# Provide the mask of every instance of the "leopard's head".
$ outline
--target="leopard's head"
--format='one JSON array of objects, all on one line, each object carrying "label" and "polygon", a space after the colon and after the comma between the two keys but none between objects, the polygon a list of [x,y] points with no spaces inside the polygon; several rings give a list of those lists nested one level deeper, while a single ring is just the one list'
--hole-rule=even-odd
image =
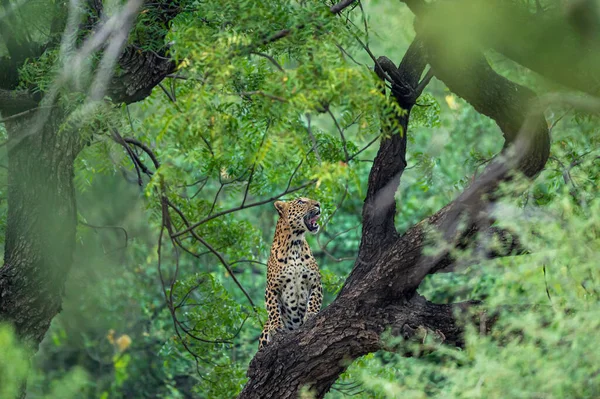
[{"label": "leopard's head", "polygon": [[281,218],[284,218],[290,226],[292,230],[296,231],[300,230],[304,232],[308,231],[312,234],[316,234],[319,230],[320,226],[316,223],[321,213],[320,205],[318,201],[313,200],[301,197],[291,201],[276,201],[274,204]]}]

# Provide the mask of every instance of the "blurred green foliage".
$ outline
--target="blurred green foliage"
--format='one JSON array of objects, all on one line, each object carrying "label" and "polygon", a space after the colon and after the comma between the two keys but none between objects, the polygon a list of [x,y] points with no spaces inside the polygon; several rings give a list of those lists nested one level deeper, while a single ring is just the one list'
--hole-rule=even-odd
[{"label": "blurred green foliage", "polygon": [[[244,204],[259,202],[316,180],[301,190],[285,195],[286,199],[301,195],[319,199],[324,211],[322,232],[309,240],[322,271],[326,304],[332,301],[352,268],[360,240],[361,214],[369,170],[377,150],[382,118],[399,111],[388,104],[370,67],[373,63],[356,38],[368,45],[374,54],[400,61],[412,37],[412,14],[403,6],[380,1],[368,2],[345,17],[329,16],[326,3],[317,2],[244,1],[182,2],[183,12],[166,27],[151,6],[143,11],[129,40],[155,52],[165,44],[153,41],[157,32],[167,34],[171,55],[179,66],[174,78],[162,82],[175,103],[158,88],[144,102],[126,107],[102,106],[80,113],[81,96],[62,93],[62,106],[74,111],[67,121],[90,143],[75,162],[79,217],[77,254],[65,291],[64,310],[54,321],[33,362],[28,385],[29,398],[232,398],[241,390],[266,314],[262,306],[268,253],[277,216],[270,203],[226,214],[200,225],[195,231],[222,255],[257,307],[253,307],[221,263],[205,246],[183,234],[181,240],[188,252],[158,241],[162,219],[160,198],[162,188],[191,224]],[[437,352],[421,352],[418,346],[412,359],[392,353],[373,353],[352,363],[327,398],[450,398],[551,398],[600,396],[600,352],[595,346],[599,320],[600,276],[598,270],[600,215],[597,119],[558,107],[547,114],[553,130],[552,156],[545,171],[525,191],[519,179],[506,189],[506,199],[495,208],[499,225],[513,229],[531,250],[530,255],[482,261],[454,274],[429,276],[419,292],[439,304],[469,299],[485,299],[489,312],[501,312],[490,337],[469,330],[464,351],[435,344]],[[434,79],[411,113],[407,165],[397,195],[396,227],[402,232],[454,199],[503,145],[500,129]],[[27,372],[26,356],[7,328],[0,330],[0,398],[13,396]],[[112,129],[147,144],[162,164],[151,178],[143,175],[143,189],[126,151],[112,140]],[[28,61],[21,70],[21,87],[46,93],[61,62],[50,49],[40,58]],[[550,86],[495,53],[488,56],[498,72],[543,92]],[[266,44],[270,36],[283,29],[292,29],[285,39]],[[154,171],[149,154],[139,151],[138,158]],[[6,186],[0,187],[0,208],[6,207]],[[185,229],[185,222],[173,214],[174,229]],[[173,313],[183,325],[174,326]],[[177,309],[166,306],[169,297]]]}]

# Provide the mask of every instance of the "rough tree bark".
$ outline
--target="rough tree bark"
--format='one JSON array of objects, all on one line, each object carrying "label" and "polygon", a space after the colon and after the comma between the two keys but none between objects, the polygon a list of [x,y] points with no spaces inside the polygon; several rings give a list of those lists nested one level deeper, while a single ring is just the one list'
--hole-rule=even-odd
[{"label": "rough tree bark", "polygon": [[0,313],[2,320],[10,321],[22,339],[34,348],[41,342],[53,316],[59,312],[61,307],[61,295],[65,276],[71,264],[75,241],[76,213],[73,180],[73,163],[80,146],[78,136],[72,132],[59,132],[59,126],[63,116],[59,111],[53,111],[39,130],[35,127],[37,119],[35,113],[8,123],[9,141],[16,144],[10,145],[8,163],[8,209],[4,265],[0,271]]},{"label": "rough tree bark", "polygon": [[[409,338],[421,327],[438,332],[446,344],[462,346],[462,329],[455,319],[454,311],[468,308],[472,303],[436,305],[414,293],[425,276],[452,265],[454,261],[448,252],[425,258],[420,254],[427,242],[427,228],[439,227],[454,246],[471,240],[485,223],[475,211],[483,209],[482,194],[492,192],[499,180],[509,177],[501,162],[494,163],[476,183],[454,202],[399,236],[394,228],[395,203],[393,197],[404,169],[408,113],[397,120],[404,132],[392,131],[382,140],[370,176],[363,214],[363,237],[355,266],[338,298],[298,331],[278,336],[273,343],[255,357],[248,372],[250,379],[240,398],[295,398],[303,386],[311,387],[321,398],[351,360],[384,347],[379,335],[386,329]],[[60,306],[60,296],[67,272],[71,266],[76,218],[72,179],[73,162],[81,146],[73,132],[57,132],[64,115],[53,109],[47,124],[37,132],[30,132],[39,98],[16,91],[16,57],[0,58],[0,111],[4,117],[16,116],[8,125],[10,138],[20,138],[9,150],[9,209],[4,266],[0,270],[0,320],[12,321],[20,336],[28,340],[35,350]],[[436,13],[427,21],[429,7],[420,0],[405,1],[426,26],[445,29],[424,29],[420,40],[415,41],[398,69],[384,58],[379,59],[380,75],[391,80],[393,98],[409,111],[427,80],[418,82],[427,62],[431,65],[437,77],[481,112],[498,122],[506,140],[506,150],[514,143],[527,117],[526,110],[534,96],[532,92],[495,74],[477,48],[469,49],[471,56],[466,60],[457,60],[444,44],[448,43],[445,24],[436,24]],[[535,56],[546,43],[538,40],[528,47],[529,36],[547,32],[547,25],[520,11],[516,15],[508,12],[497,15],[529,28],[531,34],[514,28],[500,34],[494,29],[504,24],[479,24],[485,43],[521,63],[558,81],[589,92],[597,92],[599,58],[591,55],[572,65],[570,69],[547,67],[559,62],[568,64],[582,54],[574,49],[575,57],[563,57],[573,44],[580,50],[584,45],[573,40],[556,42],[544,59]],[[142,100],[175,66],[161,53],[145,53],[131,47],[126,49],[120,61],[121,71],[112,81],[108,92],[118,103]],[[545,165],[549,146],[548,133],[542,114],[532,116],[528,143],[515,166],[527,176],[535,176]],[[177,6],[171,2],[151,3],[161,8],[166,22],[178,13]],[[459,8],[455,2],[439,13],[469,10],[470,4],[463,0]],[[470,222],[465,230],[457,231],[455,222],[466,214]],[[102,2],[90,0],[88,4],[100,15]],[[24,49],[33,57],[46,46]],[[456,26],[472,35],[473,23]],[[557,75],[556,71],[576,71]],[[354,1],[340,2],[345,7]],[[6,43],[9,50],[14,43]]]},{"label": "rough tree bark", "polygon": [[[469,308],[473,303],[436,305],[415,293],[425,275],[447,268],[454,261],[447,250],[432,256],[422,256],[422,249],[430,243],[427,233],[432,228],[440,229],[451,246],[460,246],[474,239],[478,231],[492,223],[482,211],[487,203],[483,197],[494,192],[499,182],[510,177],[510,171],[516,169],[531,178],[543,169],[549,154],[549,133],[541,110],[529,107],[536,98],[533,92],[496,74],[479,51],[469,49],[469,57],[459,59],[443,47],[443,43],[425,34],[412,44],[398,69],[384,58],[379,59],[378,64],[392,81],[392,91],[395,99],[409,112],[425,82],[417,83],[427,61],[435,74],[454,92],[469,102],[479,112],[495,120],[506,139],[503,154],[513,163],[499,158],[455,201],[415,226],[399,237],[394,228],[393,218],[395,213],[394,195],[405,164],[406,137],[397,132],[382,140],[369,177],[369,184],[363,211],[363,236],[355,266],[336,300],[300,329],[277,337],[274,342],[256,355],[248,370],[249,381],[238,398],[296,398],[303,387],[312,390],[317,398],[323,397],[351,361],[359,356],[385,348],[380,336],[385,329],[409,339],[421,328],[436,332],[445,344],[462,346],[462,329],[455,319],[455,311]],[[399,118],[398,123],[406,129],[409,114]],[[458,230],[458,220],[468,220],[466,228]],[[523,133],[524,124],[529,130]]]},{"label": "rough tree bark", "polygon": [[[11,322],[20,338],[27,342],[32,351],[36,351],[53,318],[61,309],[63,287],[70,268],[75,244],[76,210],[73,181],[74,161],[82,147],[83,140],[77,132],[63,126],[66,116],[57,105],[37,108],[41,99],[26,92],[14,90],[18,82],[14,79],[0,84],[0,110],[9,134],[8,149],[8,213],[4,264],[0,270],[0,321]],[[175,64],[162,53],[141,51],[132,46],[125,48],[119,59],[118,73],[113,76],[107,91],[116,103],[130,103],[144,99],[161,80],[175,69]],[[164,8],[162,17],[165,24],[179,12],[174,2],[155,3],[151,6]],[[91,21],[98,21],[102,11],[102,2],[92,0],[87,4],[93,9],[90,15],[97,17]],[[0,66],[3,75],[14,76],[14,58]],[[23,51],[17,47],[14,51]],[[88,29],[93,30],[93,23]]]}]

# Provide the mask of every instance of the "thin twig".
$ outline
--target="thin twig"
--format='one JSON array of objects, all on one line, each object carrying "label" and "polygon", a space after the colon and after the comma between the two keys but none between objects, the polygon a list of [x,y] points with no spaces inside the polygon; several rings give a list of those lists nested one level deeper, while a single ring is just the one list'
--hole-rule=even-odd
[{"label": "thin twig", "polygon": [[307,123],[307,130],[312,142],[315,154],[316,157],[319,164],[323,163],[322,162],[320,155],[318,151],[318,148],[316,139],[312,132],[311,125],[311,116],[308,112],[306,115]]},{"label": "thin twig", "polygon": [[337,120],[333,114],[329,107],[327,107],[326,112],[330,115],[334,122],[336,127],[338,130],[340,134],[342,141],[345,158],[346,163],[348,163],[350,159],[349,153],[348,153],[346,141],[343,130],[340,125],[339,125]]},{"label": "thin twig", "polygon": [[123,138],[125,142],[136,146],[143,150],[151,159],[156,169],[160,168],[160,162],[159,162],[157,157],[151,149],[145,144],[136,139],[130,138]]},{"label": "thin twig", "polygon": [[252,52],[250,53],[267,59],[272,63],[272,64],[276,66],[276,68],[280,70],[281,72],[285,72],[284,68],[271,56],[268,54],[260,52]]},{"label": "thin twig", "polygon": [[0,123],[2,123],[23,117],[29,114],[42,109],[47,109],[56,108],[59,106],[53,105],[51,106],[41,106],[24,111],[10,116],[3,119],[0,119]]},{"label": "thin twig", "polygon": [[337,43],[335,43],[335,45],[342,53],[344,55],[351,59],[356,65],[369,69],[369,66],[365,64],[361,63],[355,59],[352,55],[339,44]]},{"label": "thin twig", "polygon": [[214,198],[210,211],[209,211],[208,215],[212,214],[213,210],[214,210],[218,199],[221,192],[225,186],[238,182],[242,181],[245,177],[248,170],[245,170],[243,174],[236,178],[232,180],[225,182],[222,181],[221,175],[219,175],[219,180],[220,186]]},{"label": "thin twig", "polygon": [[174,233],[173,237],[178,237],[182,235],[192,231],[199,226],[209,221],[224,215],[246,209],[266,204],[278,199],[283,196],[290,193],[303,189],[310,185],[314,184],[318,180],[314,179],[292,189],[289,189],[289,184],[287,189],[283,192],[267,199],[246,205],[243,207],[239,206],[223,211],[219,212],[207,217],[200,221],[193,224],[181,231]]},{"label": "thin twig", "polygon": [[179,112],[183,112],[182,111],[176,102],[176,100],[174,96],[166,89],[162,83],[158,83],[158,85],[161,89],[167,96],[172,103]]},{"label": "thin twig", "polygon": [[256,91],[251,91],[247,92],[243,91],[239,93],[242,96],[251,98],[250,97],[253,95],[257,95],[272,99],[281,102],[287,102],[288,100],[282,97],[277,96],[269,93],[264,92],[260,90],[254,90]]},{"label": "thin twig", "polygon": [[168,307],[172,316],[175,331],[186,350],[192,355],[195,359],[204,361],[204,359],[201,359],[187,344],[179,332],[178,326],[178,322],[176,317],[174,311],[173,303],[169,300],[169,296],[167,293],[167,289],[165,285],[165,280],[162,271],[162,240],[164,235],[164,231],[166,227],[166,216],[163,204],[163,221],[160,229],[158,241],[157,251],[158,259],[157,266],[159,277],[161,284],[164,297]]},{"label": "thin twig", "polygon": [[131,159],[134,165],[137,174],[138,180],[138,184],[140,187],[143,185],[143,181],[141,175],[140,169],[140,165],[143,165],[137,156],[126,143],[123,138],[115,128],[111,128],[113,140],[119,144],[124,148]]},{"label": "thin twig", "polygon": [[[238,287],[244,294],[247,298],[251,305],[254,311],[258,314],[256,307],[252,299],[248,293],[235,276],[233,272],[232,268],[229,264],[225,259],[221,253],[220,253],[205,240],[196,233],[195,231],[191,230],[191,233],[197,241],[201,242],[202,244],[216,256],[226,269]],[[181,210],[173,204],[170,200],[166,199],[167,203],[180,217],[186,226],[190,227],[190,224],[185,216]],[[170,237],[174,238],[173,233]]]},{"label": "thin twig", "polygon": [[267,263],[259,261],[247,259],[240,259],[230,263],[232,265],[239,263],[253,263],[261,265],[266,267],[267,265]]},{"label": "thin twig", "polygon": [[367,149],[380,138],[382,133],[380,133],[373,139],[364,147],[351,156],[349,157],[348,161],[350,161]]},{"label": "thin twig", "polygon": [[225,185],[224,183],[221,183],[216,193],[210,209],[208,213],[208,215],[212,214],[213,211],[216,205],[216,203],[220,194],[222,190]]},{"label": "thin twig", "polygon": [[204,80],[200,78],[187,76],[183,75],[173,74],[169,74],[165,76],[165,77],[173,79],[186,80],[192,80],[197,81],[204,82]]},{"label": "thin twig", "polygon": [[361,11],[361,18],[363,22],[364,26],[365,34],[365,39],[367,46],[369,42],[369,31],[366,16],[362,3],[363,2],[359,0],[358,3],[358,5]]},{"label": "thin twig", "polygon": [[543,264],[543,271],[545,286],[546,292],[550,302],[552,305],[552,301],[548,286],[547,280],[546,277],[546,266],[547,265]]},{"label": "thin twig", "polygon": [[90,224],[79,219],[78,223],[84,226],[94,229],[110,229],[119,230],[123,232],[125,239],[125,244],[123,248],[126,248],[128,245],[128,234],[126,229],[120,226],[112,226],[108,225],[106,226],[102,226]]},{"label": "thin twig", "polygon": [[343,130],[345,131],[349,128],[356,124],[358,124],[357,123],[363,115],[363,113],[361,112],[350,122],[347,125],[343,126]]},{"label": "thin twig", "polygon": [[[242,201],[241,206],[244,206],[247,199],[247,198],[254,174],[256,165],[256,158],[251,168],[250,175],[244,192],[244,196]],[[265,141],[267,134],[271,121],[272,120],[269,120],[266,127],[265,132],[256,153],[258,154],[262,148],[263,145]]]},{"label": "thin twig", "polygon": [[329,244],[336,239],[341,236],[351,231],[356,229],[361,226],[360,222],[359,224],[332,235],[332,236],[328,241],[321,245],[319,242],[321,249],[326,249]]}]

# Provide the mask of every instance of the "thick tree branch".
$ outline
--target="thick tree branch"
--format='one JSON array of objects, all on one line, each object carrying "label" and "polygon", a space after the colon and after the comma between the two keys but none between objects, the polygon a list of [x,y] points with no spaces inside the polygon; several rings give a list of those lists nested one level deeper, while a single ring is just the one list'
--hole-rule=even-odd
[{"label": "thick tree branch", "polygon": [[[461,329],[453,318],[454,305],[433,305],[414,293],[426,275],[453,264],[450,249],[471,242],[482,226],[486,229],[491,221],[487,215],[481,216],[488,206],[483,194],[493,194],[499,182],[510,178],[510,171],[517,170],[529,177],[535,176],[545,165],[549,150],[549,134],[540,106],[530,107],[536,98],[533,92],[502,77],[492,70],[481,53],[470,49],[467,54],[451,52],[433,37],[425,35],[422,39],[427,47],[428,59],[434,74],[446,83],[449,88],[472,104],[477,111],[495,120],[506,139],[504,151],[469,188],[455,201],[409,230],[387,249],[383,240],[381,252],[375,251],[375,244],[362,243],[357,263],[337,299],[310,322],[296,332],[286,334],[257,354],[249,370],[250,380],[240,397],[295,397],[301,386],[308,385],[321,398],[351,359],[382,348],[379,335],[387,328],[400,335],[412,335],[421,328],[437,331],[443,342],[462,346]],[[397,185],[393,170],[401,171],[404,165],[396,158],[406,150],[391,150],[388,156],[384,155],[392,142],[393,136],[383,140],[369,180],[369,186],[365,208],[390,182]],[[410,95],[411,88],[420,87],[417,80],[424,68],[417,74],[404,76],[392,87],[395,97]],[[431,228],[440,230],[448,243],[434,256],[422,256],[424,247],[433,243],[429,234]],[[389,77],[395,84],[394,69],[385,67],[387,60],[380,59]],[[383,177],[374,175],[377,164],[388,159],[389,166],[377,170]],[[408,53],[398,71],[410,70]],[[466,228],[458,230],[458,222],[466,217]],[[372,223],[372,216],[365,210],[365,224]],[[386,196],[392,205],[395,187]],[[373,230],[367,227],[367,237]],[[386,222],[393,220],[393,212]]]},{"label": "thick tree branch", "polygon": [[153,88],[159,84],[167,75],[175,71],[176,67],[174,61],[167,57],[165,53],[161,54],[153,52],[146,52],[137,50],[134,46],[128,46],[121,56],[118,63],[120,68],[119,72],[113,77],[108,88],[107,94],[115,103],[124,103],[129,104],[135,102],[140,101],[149,96]]},{"label": "thick tree branch", "polygon": [[[386,241],[391,244],[397,236],[393,223],[395,208],[394,195],[399,183],[400,176],[405,167],[406,135],[409,113],[418,96],[419,79],[425,67],[424,48],[418,39],[414,41],[398,69],[384,56],[377,61],[379,76],[387,75],[391,81],[394,100],[406,111],[399,115],[394,115],[396,129],[387,128],[369,178],[369,186],[363,212],[364,217],[363,238],[357,262],[351,277],[334,303],[317,315],[313,322],[309,322],[298,332],[283,335],[282,342],[277,339],[256,355],[248,372],[250,380],[239,398],[295,398],[302,387],[306,385],[313,389],[318,397],[323,396],[352,359],[381,348],[380,334],[388,327],[400,333],[409,320],[419,326],[423,324],[423,319],[415,319],[416,310],[410,310],[406,302],[396,300],[399,296],[386,297],[370,295],[371,291],[363,279],[387,245]],[[453,330],[455,323],[446,316],[434,320],[444,325],[434,325],[435,330],[444,330],[443,336],[454,337],[460,335]],[[452,316],[448,310],[447,315]]]},{"label": "thick tree branch", "polygon": [[[107,94],[114,102],[128,104],[142,100],[151,94],[152,89],[156,86],[168,75],[175,71],[177,64],[169,57],[167,45],[158,51],[147,50],[140,48],[140,43],[133,43],[125,48],[118,61],[119,68],[111,80]],[[182,10],[177,2],[162,1],[158,2],[145,2],[146,11],[153,12],[164,26],[168,26],[171,20],[175,18]],[[155,34],[153,41],[157,42],[164,41],[167,30],[159,34]],[[101,7],[101,1],[92,1],[97,7]]]},{"label": "thick tree branch", "polygon": [[381,349],[391,349],[381,338],[381,334],[387,330],[406,339],[421,338],[420,331],[427,331],[438,336],[437,340],[460,347],[464,344],[462,336],[462,328],[457,322],[454,315],[456,311],[464,311],[474,303],[436,305],[416,295],[411,301],[403,303],[397,302],[378,303],[358,301],[353,298],[341,297],[311,320],[298,332],[276,335],[274,342],[257,354],[251,363],[248,373],[250,380],[238,399],[255,398],[296,398],[301,388],[306,387],[312,390],[317,398],[321,398],[331,387],[339,375],[346,369],[350,360]]},{"label": "thick tree branch", "polygon": [[[422,32],[430,32],[443,41],[449,52],[462,53],[460,47],[467,45],[477,50],[492,48],[524,66],[560,84],[594,95],[600,94],[600,54],[597,50],[600,45],[600,36],[590,33],[597,32],[600,18],[595,10],[580,10],[591,2],[578,2],[571,7],[571,2],[545,11],[542,15],[531,13],[524,3],[495,0],[483,2],[471,0],[460,0],[427,4],[418,0],[403,0],[419,19],[418,23]],[[581,20],[577,19],[577,12],[583,12],[588,16],[587,20],[596,26],[591,28]],[[453,37],[448,41],[448,34]]]},{"label": "thick tree branch", "polygon": [[394,225],[394,218],[396,206],[394,197],[406,164],[405,158],[409,115],[420,93],[418,92],[419,80],[426,64],[423,45],[419,39],[414,39],[398,69],[387,57],[380,57],[377,61],[375,70],[383,81],[387,77],[392,80],[392,101],[396,101],[403,113],[392,115],[389,120],[383,122],[382,137],[379,149],[369,176],[367,193],[363,209],[363,222],[361,246],[359,252],[359,261],[367,261],[382,252],[398,238]]},{"label": "thick tree branch", "polygon": [[[391,250],[382,256],[373,270],[361,278],[372,291],[372,295],[391,297],[399,295],[411,295],[427,274],[448,267],[452,261],[450,250],[473,238],[482,226],[488,226],[492,221],[486,211],[487,202],[482,197],[493,193],[500,181],[510,178],[509,172],[514,168],[531,178],[545,166],[549,153],[549,134],[541,109],[531,106],[535,97],[533,92],[498,75],[490,68],[482,54],[471,53],[464,57],[457,57],[442,46],[435,47],[435,41],[428,41],[429,60],[437,77],[442,79],[452,91],[463,97],[481,113],[490,117],[498,123],[506,139],[505,150],[467,190],[455,201],[424,221],[411,228],[396,242]],[[433,256],[421,257],[424,246],[435,244],[427,235],[434,229],[441,231],[446,243],[436,247],[444,248]],[[467,224],[463,230],[458,231],[458,224],[466,218]],[[353,286],[354,271],[346,285]],[[514,165],[504,160],[505,156],[515,160]]]},{"label": "thick tree branch", "polygon": [[[8,149],[9,171],[8,209],[4,263],[0,270],[0,321],[12,323],[19,335],[35,352],[54,316],[60,311],[65,280],[71,266],[75,240],[76,216],[75,191],[73,180],[74,162],[83,144],[82,138],[72,130],[61,131],[72,127],[64,127],[66,116],[61,108],[54,105],[56,94],[49,95],[48,104],[41,107],[44,111],[26,112],[37,107],[39,98],[23,92],[0,90],[0,109],[6,121],[6,126],[11,144]],[[112,81],[109,92],[115,101],[127,103],[140,100],[149,94],[152,87],[174,68],[172,61],[154,52],[137,51],[131,46],[121,54],[114,47],[111,56],[120,57],[120,69]],[[151,3],[160,12],[164,11],[162,21],[168,21],[177,14],[172,10],[173,2]],[[107,33],[120,35],[119,46],[125,42],[127,32],[119,26]],[[100,49],[105,42],[96,37],[96,41],[103,41],[97,46],[93,45],[91,52]],[[109,79],[113,72],[112,66],[102,71]],[[94,0],[88,3],[95,7],[101,7],[102,2]],[[159,42],[164,39],[165,30],[162,37],[152,38]],[[128,18],[136,11],[129,8]],[[106,52],[110,53],[110,42]],[[105,81],[94,79],[101,84]]]}]

